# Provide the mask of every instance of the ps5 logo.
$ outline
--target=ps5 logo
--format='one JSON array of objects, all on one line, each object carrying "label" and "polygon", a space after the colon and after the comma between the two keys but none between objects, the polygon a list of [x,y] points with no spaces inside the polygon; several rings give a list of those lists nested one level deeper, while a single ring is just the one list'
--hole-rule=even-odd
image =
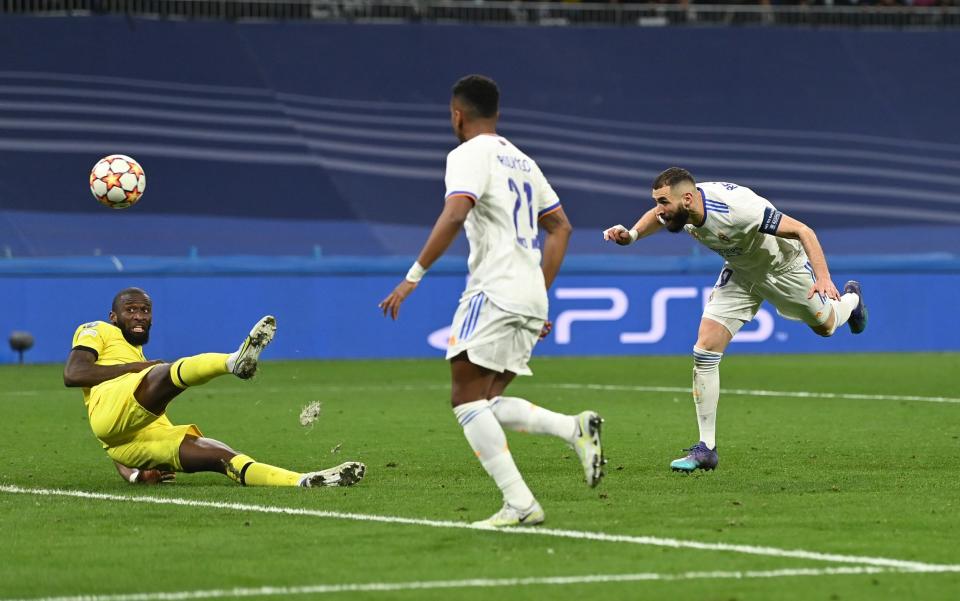
[{"label": "ps5 logo", "polygon": [[[571,309],[560,312],[554,321],[555,339],[556,344],[570,344],[572,340],[572,327],[575,322],[594,321],[618,321],[625,316],[630,303],[627,296],[620,288],[611,287],[607,288],[556,288],[555,295],[558,300],[575,299],[579,300],[592,299],[603,299],[611,301],[608,309]],[[620,332],[619,337],[620,344],[653,344],[662,340],[666,334],[668,322],[668,307],[670,302],[701,297],[701,305],[705,307],[714,288],[680,287],[664,287],[656,290],[650,298],[650,326],[648,330],[640,332]],[[754,320],[759,326],[754,330],[742,330],[734,337],[733,342],[763,342],[770,338],[774,330],[774,318],[769,312],[761,307]]]},{"label": "ps5 logo", "polygon": [[[554,297],[559,300],[609,301],[609,306],[598,308],[586,308],[566,309],[557,314],[554,320],[554,342],[559,345],[572,344],[574,324],[588,322],[617,322],[624,318],[630,306],[628,296],[622,289],[615,287],[559,287],[554,290]],[[663,287],[656,290],[650,298],[650,327],[645,331],[620,331],[618,340],[622,344],[656,344],[666,336],[668,324],[668,310],[669,306],[700,297],[702,307],[708,302],[712,287],[701,288],[691,287]],[[758,327],[750,330],[750,323],[733,338],[733,342],[754,343],[767,341],[774,333],[774,317],[762,307],[753,318]],[[450,328],[446,327],[432,333],[427,340],[430,345],[439,349],[446,349]]]}]

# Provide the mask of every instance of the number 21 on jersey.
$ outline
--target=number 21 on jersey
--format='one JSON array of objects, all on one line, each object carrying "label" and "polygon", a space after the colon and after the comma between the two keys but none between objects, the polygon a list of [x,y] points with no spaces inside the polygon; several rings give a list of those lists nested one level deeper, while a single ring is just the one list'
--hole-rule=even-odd
[{"label": "number 21 on jersey", "polygon": [[[517,243],[524,248],[531,249],[539,248],[539,243],[536,226],[534,220],[533,197],[533,190],[531,184],[525,181],[522,182],[522,193],[521,188],[514,179],[508,178],[508,187],[516,196],[513,212],[513,222],[515,227]],[[522,211],[524,203],[527,211]]]}]

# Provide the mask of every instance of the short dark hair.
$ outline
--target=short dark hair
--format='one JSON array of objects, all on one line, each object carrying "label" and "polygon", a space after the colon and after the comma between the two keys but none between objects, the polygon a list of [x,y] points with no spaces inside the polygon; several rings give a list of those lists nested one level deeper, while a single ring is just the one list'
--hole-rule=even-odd
[{"label": "short dark hair", "polygon": [[670,167],[659,174],[653,182],[652,189],[655,190],[665,186],[670,186],[671,188],[678,183],[683,181],[687,181],[694,185],[696,184],[695,180],[689,171],[679,167]]},{"label": "short dark hair", "polygon": [[481,75],[473,74],[464,77],[457,81],[452,90],[453,97],[458,98],[468,106],[477,118],[492,118],[497,115],[499,107],[499,90],[497,85],[491,78]]},{"label": "short dark hair", "polygon": [[138,295],[146,297],[149,301],[149,296],[143,289],[135,287],[128,287],[117,293],[112,302],[112,312],[119,313],[121,308],[120,303],[124,297]]}]

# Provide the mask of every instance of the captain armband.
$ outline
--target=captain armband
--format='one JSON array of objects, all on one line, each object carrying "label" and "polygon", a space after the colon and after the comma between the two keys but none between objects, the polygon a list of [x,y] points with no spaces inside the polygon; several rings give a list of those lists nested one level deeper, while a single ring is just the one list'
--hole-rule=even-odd
[{"label": "captain armband", "polygon": [[758,229],[761,233],[772,235],[775,235],[777,231],[783,215],[781,212],[771,207],[767,207],[764,211],[763,218]]}]

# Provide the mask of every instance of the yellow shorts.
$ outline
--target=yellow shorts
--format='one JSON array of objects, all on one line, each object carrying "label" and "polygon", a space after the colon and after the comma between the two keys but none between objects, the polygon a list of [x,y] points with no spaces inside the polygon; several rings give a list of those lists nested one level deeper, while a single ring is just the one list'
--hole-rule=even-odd
[{"label": "yellow shorts", "polygon": [[157,468],[182,471],[179,455],[179,448],[186,434],[203,436],[194,424],[174,426],[165,415],[155,415],[144,408],[134,399],[134,393],[143,379],[155,365],[142,371],[124,375],[102,383],[91,389],[87,408],[91,427],[96,437],[101,441],[109,456],[116,461],[128,467],[144,469]]}]

